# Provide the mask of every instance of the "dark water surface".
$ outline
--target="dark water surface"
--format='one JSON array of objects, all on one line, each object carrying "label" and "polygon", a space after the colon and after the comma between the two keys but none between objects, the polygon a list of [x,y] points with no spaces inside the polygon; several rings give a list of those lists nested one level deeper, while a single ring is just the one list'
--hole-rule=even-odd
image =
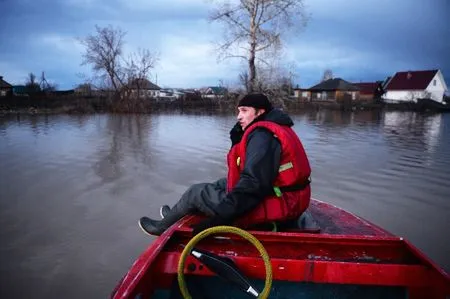
[{"label": "dark water surface", "polygon": [[[144,214],[157,217],[160,204],[173,204],[190,184],[213,180],[226,175],[225,156],[229,147],[228,132],[235,120],[233,115],[168,113],[153,115],[35,116],[0,116],[0,240],[1,298],[105,298],[135,259],[152,240],[138,229],[137,220]],[[302,140],[311,161],[314,197],[342,207],[408,239],[449,272],[450,264],[450,114],[434,114],[430,115],[402,112],[353,112],[322,111],[292,115],[296,131]]]}]

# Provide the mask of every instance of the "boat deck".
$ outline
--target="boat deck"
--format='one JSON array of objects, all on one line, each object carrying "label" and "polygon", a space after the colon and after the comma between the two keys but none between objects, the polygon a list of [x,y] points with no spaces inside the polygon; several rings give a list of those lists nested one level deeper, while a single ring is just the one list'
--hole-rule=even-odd
[{"label": "boat deck", "polygon": [[363,236],[382,237],[393,237],[392,234],[375,225],[344,210],[326,203],[316,200],[312,200],[308,209],[318,223],[322,234],[343,235]]}]

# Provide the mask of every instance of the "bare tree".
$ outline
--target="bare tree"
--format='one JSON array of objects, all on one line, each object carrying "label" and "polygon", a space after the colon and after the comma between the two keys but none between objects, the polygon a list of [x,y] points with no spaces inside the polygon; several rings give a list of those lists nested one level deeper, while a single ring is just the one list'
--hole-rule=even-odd
[{"label": "bare tree", "polygon": [[40,92],[41,90],[40,86],[36,79],[36,77],[33,73],[29,73],[25,83],[26,88],[27,92],[31,93]]},{"label": "bare tree", "polygon": [[219,21],[226,25],[224,40],[219,46],[220,56],[225,58],[232,57],[239,57],[245,59],[248,64],[249,83],[248,88],[249,92],[255,90],[257,77],[257,69],[255,61],[262,58],[263,54],[271,51],[275,52],[282,47],[281,37],[286,30],[294,26],[296,21],[300,20],[302,25],[306,25],[307,18],[305,13],[305,9],[303,4],[304,0],[240,0],[236,1],[230,0],[216,0],[217,6],[213,12],[210,19],[213,21]]},{"label": "bare tree", "polygon": [[128,83],[134,83],[137,89],[137,97],[140,97],[141,90],[143,86],[141,86],[144,81],[150,76],[150,72],[155,66],[158,59],[157,54],[151,52],[147,49],[138,49],[138,51],[134,53],[130,54],[128,59],[126,62],[126,69],[127,79]]},{"label": "bare tree", "polygon": [[31,85],[37,84],[36,79],[36,75],[33,74],[35,73],[29,73],[27,78],[26,80],[26,84],[33,84]]},{"label": "bare tree", "polygon": [[261,65],[257,68],[258,72],[258,79],[256,82],[256,89],[263,92],[268,95],[274,103],[278,103],[281,107],[285,108],[284,99],[290,95],[291,88],[291,79],[288,70],[284,67],[272,61],[269,65]]},{"label": "bare tree", "polygon": [[129,55],[128,61],[126,61],[127,69],[128,79],[133,78],[137,78],[141,79],[146,78],[150,75],[150,70],[154,68],[158,59],[158,55],[149,51],[148,49],[138,49],[138,51]]},{"label": "bare tree", "polygon": [[82,64],[86,65],[91,65],[96,75],[97,86],[101,89],[108,89],[112,87],[116,95],[121,95],[115,99],[121,99],[127,101],[126,105],[129,109],[132,105],[128,102],[130,91],[128,86],[133,82],[138,84],[138,97],[139,95],[139,84],[150,76],[150,71],[155,65],[157,61],[157,55],[146,49],[140,49],[136,52],[128,55],[128,59],[125,59],[123,48],[125,43],[124,38],[126,33],[119,28],[115,29],[110,25],[106,27],[95,26],[96,32],[80,40],[81,43],[86,47]]},{"label": "bare tree", "polygon": [[[286,64],[282,63],[280,57],[274,57],[264,63],[256,63],[256,69],[258,76],[255,81],[253,89],[269,95],[272,101],[282,107],[286,107],[285,100],[293,93],[293,80],[296,76],[293,72],[294,64],[290,63]],[[248,86],[248,73],[246,69],[240,72],[238,80],[240,86],[244,87]],[[248,89],[246,89],[247,93]]]},{"label": "bare tree", "polygon": [[83,56],[83,60],[82,65],[92,65],[93,70],[101,76],[107,78],[110,84],[117,93],[123,85],[123,71],[121,63],[121,57],[123,50],[125,32],[120,29],[114,29],[111,25],[107,27],[103,27],[96,26],[96,33],[89,35],[85,38],[79,41],[87,48]]},{"label": "bare tree", "polygon": [[282,58],[280,58],[284,55],[276,55],[278,56],[273,56],[264,63],[260,63],[257,65],[258,77],[256,81],[256,85],[258,90],[264,91],[269,93],[273,93],[278,95],[282,98],[291,94],[292,90],[292,81],[294,76],[294,70],[296,67],[293,62],[289,63],[283,63]]},{"label": "bare tree", "polygon": [[240,72],[239,77],[239,81],[240,85],[244,86],[244,87],[247,93],[249,90],[249,78],[248,71],[246,70],[244,70]]},{"label": "bare tree", "polygon": [[323,74],[321,82],[323,82],[329,80],[329,79],[333,79],[333,73],[331,69],[325,69],[324,73]]}]

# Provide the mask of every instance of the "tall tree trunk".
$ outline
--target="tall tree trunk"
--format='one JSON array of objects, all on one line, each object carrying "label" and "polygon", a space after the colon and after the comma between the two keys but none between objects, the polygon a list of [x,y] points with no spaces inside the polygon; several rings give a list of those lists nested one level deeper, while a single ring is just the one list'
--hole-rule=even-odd
[{"label": "tall tree trunk", "polygon": [[255,91],[256,87],[256,74],[255,57],[255,53],[254,49],[249,51],[251,52],[250,53],[248,61],[249,69],[248,91],[248,92],[252,92]]},{"label": "tall tree trunk", "polygon": [[115,75],[113,71],[109,71],[109,76],[113,87],[115,92],[116,93],[118,94],[119,93],[119,89],[118,87],[115,79]]},{"label": "tall tree trunk", "polygon": [[249,81],[248,92],[252,92],[255,91],[256,87],[256,72],[255,59],[257,42],[256,37],[256,28],[255,19],[256,15],[255,14],[255,10],[252,14],[250,22],[250,45],[248,62],[249,66]]}]

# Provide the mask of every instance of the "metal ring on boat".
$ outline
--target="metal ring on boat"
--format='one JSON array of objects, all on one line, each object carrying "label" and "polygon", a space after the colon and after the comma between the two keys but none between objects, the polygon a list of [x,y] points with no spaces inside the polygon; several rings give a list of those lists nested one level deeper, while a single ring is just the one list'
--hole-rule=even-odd
[{"label": "metal ring on boat", "polygon": [[183,298],[188,299],[192,299],[189,293],[185,282],[184,273],[185,260],[197,243],[201,240],[210,235],[220,233],[231,233],[242,237],[254,245],[259,252],[264,262],[266,274],[265,277],[265,285],[263,290],[258,297],[264,299],[268,298],[272,284],[272,266],[267,252],[258,239],[248,232],[239,228],[230,226],[215,226],[202,231],[191,239],[184,249],[180,257],[178,265],[178,284]]}]

